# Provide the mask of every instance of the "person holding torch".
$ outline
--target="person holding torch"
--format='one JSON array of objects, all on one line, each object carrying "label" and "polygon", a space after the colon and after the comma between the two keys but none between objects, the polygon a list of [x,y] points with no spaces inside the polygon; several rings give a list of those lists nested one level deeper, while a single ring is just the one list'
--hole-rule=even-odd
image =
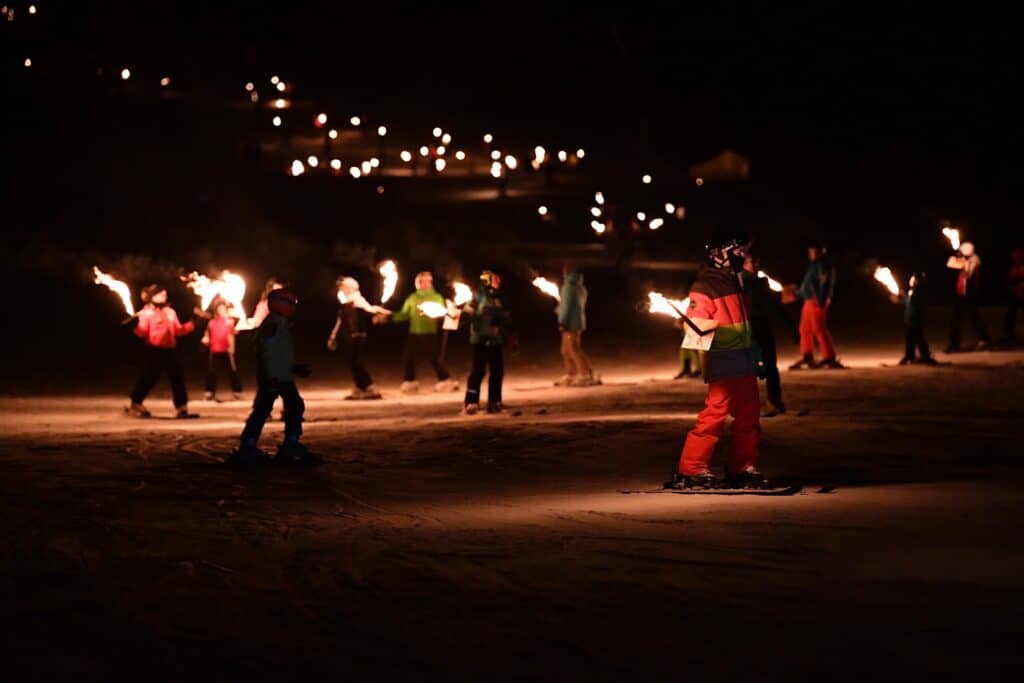
[{"label": "person holding torch", "polygon": [[[931,353],[924,329],[926,321],[927,305],[927,274],[923,271],[915,271],[909,277],[906,293],[891,294],[891,300],[895,303],[904,303],[904,318],[906,326],[905,349],[904,355],[899,362],[899,365],[918,363],[926,365],[939,365]],[[919,357],[915,359],[915,350],[919,353]]]},{"label": "person holding torch", "polygon": [[441,338],[438,333],[439,321],[426,315],[421,309],[422,304],[430,302],[445,307],[445,299],[434,289],[432,272],[424,271],[417,274],[415,278],[416,290],[406,298],[401,309],[392,314],[388,311],[375,317],[375,322],[383,322],[389,315],[391,322],[408,322],[408,335],[403,353],[404,377],[400,390],[404,393],[416,393],[420,389],[416,379],[417,365],[420,358],[427,357],[434,370],[438,379],[434,390],[440,392],[458,390],[458,383],[451,379],[450,374],[441,357]]},{"label": "person holding torch", "polygon": [[177,338],[192,333],[196,327],[192,319],[184,323],[179,321],[176,311],[168,305],[168,295],[165,288],[157,284],[151,284],[142,290],[141,297],[145,305],[135,317],[136,325],[133,333],[144,341],[144,369],[130,395],[130,404],[126,411],[132,417],[147,418],[152,415],[142,404],[161,374],[166,373],[171,384],[173,403],[176,410],[176,417],[180,419],[197,418],[197,414],[189,413],[187,391],[176,352]]},{"label": "person holding torch", "polygon": [[563,267],[563,280],[559,294],[559,302],[557,310],[559,328],[561,336],[561,354],[566,375],[555,382],[555,386],[591,386],[601,384],[600,378],[596,377],[589,360],[582,350],[582,335],[586,328],[586,310],[588,293],[584,283],[583,275],[577,267],[567,263]]},{"label": "person holding torch", "polygon": [[504,343],[508,344],[513,354],[518,352],[518,343],[512,332],[509,316],[498,296],[501,284],[500,275],[485,269],[480,276],[481,285],[471,301],[463,307],[462,312],[471,316],[470,331],[470,341],[472,348],[472,368],[467,381],[467,389],[464,402],[464,413],[470,415],[477,413],[480,407],[480,391],[484,376],[489,372],[487,413],[498,413],[503,409],[502,390],[504,371]]},{"label": "person holding torch", "polygon": [[358,281],[348,276],[343,276],[337,281],[340,306],[335,324],[327,341],[327,348],[331,351],[337,351],[339,333],[343,333],[347,342],[344,346],[355,388],[347,398],[351,400],[369,400],[382,398],[381,394],[374,388],[372,377],[363,360],[367,339],[367,319],[373,315],[387,314],[387,310],[379,306],[370,304],[361,293]]},{"label": "person holding torch", "polygon": [[742,273],[744,288],[750,292],[751,301],[750,320],[753,338],[759,352],[758,364],[766,383],[767,398],[762,408],[762,416],[769,417],[785,413],[786,409],[782,397],[781,380],[777,362],[777,347],[772,318],[779,318],[792,329],[792,324],[786,314],[780,299],[772,290],[767,277],[758,277],[760,258],[752,250],[744,261]]},{"label": "person holding torch", "polygon": [[976,350],[983,350],[987,348],[990,340],[987,329],[979,311],[980,285],[980,271],[981,261],[972,242],[961,242],[955,254],[948,259],[946,267],[958,271],[952,317],[949,332],[949,344],[945,353],[953,353],[961,351],[960,340],[962,322],[965,315],[969,317],[977,335]]},{"label": "person holding torch", "polygon": [[699,414],[694,428],[688,433],[677,468],[670,486],[688,488],[717,488],[720,480],[710,469],[710,461],[729,415],[734,419],[724,483],[728,488],[758,488],[766,486],[765,478],[758,469],[760,433],[760,408],[750,318],[750,294],[745,290],[740,272],[747,256],[748,243],[746,237],[738,232],[719,232],[706,247],[709,265],[703,268],[690,292],[690,305],[686,315],[705,335],[714,334],[704,354],[703,372],[708,391],[704,408]]},{"label": "person holding torch", "polygon": [[[836,279],[835,270],[826,257],[824,246],[816,244],[808,247],[808,267],[803,280],[796,292],[797,297],[803,300],[799,328],[801,359],[791,366],[791,369],[808,368],[843,368],[842,364],[837,360],[832,336],[828,327],[827,317],[833,301]],[[821,354],[821,362],[816,362],[813,355],[816,341]]]}]

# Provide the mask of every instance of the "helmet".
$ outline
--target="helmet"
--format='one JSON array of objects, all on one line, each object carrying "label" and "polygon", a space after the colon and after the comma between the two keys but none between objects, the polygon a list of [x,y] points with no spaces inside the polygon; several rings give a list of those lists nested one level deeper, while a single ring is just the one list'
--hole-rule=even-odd
[{"label": "helmet", "polygon": [[153,283],[142,289],[140,297],[144,303],[149,303],[155,295],[165,290],[165,288],[155,283]]},{"label": "helmet", "polygon": [[495,288],[497,282],[500,282],[500,276],[490,270],[484,269],[480,275],[480,281],[482,285],[488,288]]},{"label": "helmet", "polygon": [[710,263],[716,268],[724,269],[729,268],[739,271],[748,254],[749,246],[749,241],[746,235],[739,231],[717,231],[706,247],[707,256]]},{"label": "helmet", "polygon": [[298,303],[298,299],[294,293],[288,289],[284,288],[272,290],[268,296],[268,306],[270,311],[283,316],[290,319],[294,314]]}]

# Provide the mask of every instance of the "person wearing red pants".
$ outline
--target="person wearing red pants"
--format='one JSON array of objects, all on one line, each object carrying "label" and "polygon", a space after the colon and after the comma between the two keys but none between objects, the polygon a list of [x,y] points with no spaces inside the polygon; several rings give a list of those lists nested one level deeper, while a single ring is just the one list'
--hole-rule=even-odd
[{"label": "person wearing red pants", "polygon": [[[816,244],[808,248],[809,265],[802,282],[796,293],[803,302],[799,326],[801,359],[792,365],[789,369],[810,368],[842,368],[842,364],[837,360],[832,338],[827,321],[827,315],[832,303],[835,286],[835,270],[825,257],[824,249]],[[815,361],[814,352],[816,342],[822,357],[820,362]]]},{"label": "person wearing red pants", "polygon": [[693,488],[714,488],[721,484],[710,468],[710,462],[728,417],[733,416],[732,437],[723,485],[730,488],[753,488],[765,486],[765,480],[758,468],[760,431],[760,407],[750,319],[750,295],[744,288],[740,272],[748,252],[748,241],[741,235],[729,233],[716,237],[708,247],[710,266],[703,268],[690,292],[689,317],[711,320],[703,329],[714,329],[714,338],[702,361],[702,368],[708,392],[704,408],[698,416],[696,424],[687,436],[672,485]]}]

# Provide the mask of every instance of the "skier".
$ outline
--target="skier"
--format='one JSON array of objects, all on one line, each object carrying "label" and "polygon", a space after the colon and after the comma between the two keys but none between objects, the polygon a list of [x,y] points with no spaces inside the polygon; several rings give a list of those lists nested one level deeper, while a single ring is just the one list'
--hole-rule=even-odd
[{"label": "skier", "polygon": [[781,380],[777,362],[777,348],[772,318],[776,316],[792,327],[779,298],[772,292],[766,279],[758,277],[759,257],[751,252],[744,261],[742,275],[744,287],[751,295],[750,320],[754,343],[758,352],[758,374],[766,380],[767,397],[761,408],[763,417],[772,417],[779,414],[785,414],[786,410],[782,397]]},{"label": "skier", "polygon": [[958,271],[952,317],[949,332],[949,345],[945,353],[954,353],[960,351],[960,336],[963,317],[967,315],[971,321],[977,335],[976,350],[985,350],[989,344],[989,335],[978,308],[980,292],[980,271],[981,261],[972,242],[963,242],[957,252],[947,260],[947,267]]},{"label": "skier", "polygon": [[1011,346],[1016,345],[1016,322],[1018,310],[1024,309],[1024,247],[1015,247],[1011,252],[1011,266],[1007,275],[1007,286],[1010,298],[1004,324],[1004,343]]},{"label": "skier", "polygon": [[[904,318],[906,325],[905,352],[898,365],[917,363],[928,365],[937,365],[938,363],[931,354],[924,330],[926,321],[927,303],[927,277],[925,271],[918,271],[910,274],[906,294],[892,295],[891,300],[895,303],[904,303]],[[919,353],[919,358],[915,359],[915,348]]]},{"label": "skier", "polygon": [[[843,368],[842,364],[837,360],[832,337],[827,324],[827,314],[832,304],[836,277],[834,269],[825,256],[825,248],[819,245],[808,246],[809,265],[802,282],[796,293],[803,302],[799,326],[801,359],[792,365],[790,369],[809,368]],[[814,360],[814,346],[816,340],[822,356],[820,363]]]},{"label": "skier", "polygon": [[582,335],[586,328],[586,310],[588,293],[584,285],[583,276],[579,270],[570,264],[565,264],[563,268],[563,282],[561,286],[558,310],[558,320],[561,337],[561,354],[566,375],[555,382],[555,386],[590,386],[601,384],[600,378],[595,375],[588,359],[582,349]]},{"label": "skier", "polygon": [[508,344],[512,353],[516,353],[518,345],[510,325],[509,316],[498,296],[501,284],[500,275],[486,269],[480,276],[481,285],[471,301],[461,310],[472,317],[470,324],[470,341],[472,348],[472,368],[467,381],[467,389],[464,402],[464,413],[470,415],[477,413],[480,408],[480,389],[485,374],[489,372],[487,407],[487,413],[497,413],[503,410],[502,389],[504,370],[504,343]]},{"label": "skier", "polygon": [[701,270],[690,294],[689,317],[711,321],[702,329],[715,331],[710,348],[704,355],[703,373],[708,389],[705,407],[698,416],[696,424],[687,436],[672,485],[694,488],[715,488],[720,481],[710,469],[710,461],[728,416],[733,416],[734,420],[724,483],[728,488],[756,488],[766,486],[765,478],[758,469],[760,429],[760,415],[757,380],[752,348],[752,332],[749,318],[750,295],[743,287],[743,279],[739,272],[747,255],[747,237],[735,232],[718,233],[707,247],[708,265]]},{"label": "skier", "polygon": [[381,399],[381,395],[374,387],[372,378],[362,359],[367,342],[366,321],[369,316],[386,313],[387,309],[370,304],[361,294],[359,283],[352,277],[345,276],[338,279],[339,298],[342,302],[338,312],[336,322],[327,342],[327,348],[331,351],[336,351],[338,347],[338,333],[344,330],[348,342],[345,346],[349,366],[355,387],[347,399],[354,400]]},{"label": "skier", "polygon": [[134,417],[147,418],[152,415],[143,405],[144,400],[155,384],[161,373],[166,373],[171,385],[176,417],[180,419],[197,418],[197,414],[189,413],[187,392],[176,353],[177,338],[191,333],[195,328],[193,320],[181,324],[175,310],[167,305],[168,297],[166,289],[155,283],[142,289],[141,298],[145,305],[136,317],[135,335],[144,340],[144,370],[130,395],[130,405],[125,412]]},{"label": "skier", "polygon": [[267,300],[268,314],[256,332],[258,379],[257,390],[252,409],[240,437],[240,446],[229,459],[229,464],[238,465],[260,464],[270,459],[259,447],[258,442],[264,426],[271,413],[275,400],[280,396],[285,406],[284,440],[278,449],[276,458],[278,462],[311,464],[319,460],[300,441],[305,406],[294,381],[294,376],[307,377],[310,373],[308,366],[295,364],[291,321],[298,303],[297,297],[287,287],[271,290]]},{"label": "skier", "polygon": [[208,367],[204,398],[206,401],[215,400],[218,375],[225,374],[230,380],[234,400],[242,400],[242,387],[237,371],[235,360],[235,346],[238,318],[229,315],[228,303],[218,297],[214,302],[215,315],[210,319],[201,342],[209,348]]},{"label": "skier", "polygon": [[416,290],[406,298],[401,309],[393,313],[388,311],[376,317],[375,322],[381,322],[388,315],[392,322],[409,321],[409,330],[403,354],[404,376],[400,389],[403,393],[415,393],[419,391],[419,384],[416,379],[417,364],[420,357],[426,357],[436,373],[437,381],[434,388],[439,392],[454,391],[458,389],[458,383],[452,379],[441,357],[441,346],[438,331],[439,321],[423,314],[418,307],[425,302],[434,302],[445,306],[445,299],[434,289],[432,272],[424,271],[417,274],[415,278]]}]

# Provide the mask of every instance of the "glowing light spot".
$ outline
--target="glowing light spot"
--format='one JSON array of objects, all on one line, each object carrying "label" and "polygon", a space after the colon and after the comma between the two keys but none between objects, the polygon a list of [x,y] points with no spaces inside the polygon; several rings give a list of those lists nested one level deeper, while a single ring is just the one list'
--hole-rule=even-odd
[{"label": "glowing light spot", "polygon": [[546,206],[542,205],[543,206],[538,207],[538,214],[542,216],[546,216],[548,213],[548,209]]},{"label": "glowing light spot", "polygon": [[164,77],[160,79],[160,84],[162,87],[166,87],[170,85],[170,78],[168,77]]},{"label": "glowing light spot", "polygon": [[433,137],[438,138],[442,136],[443,132],[441,128],[439,127],[435,127],[432,129],[432,133]]},{"label": "glowing light spot", "polygon": [[342,162],[338,159],[335,158],[330,161],[330,166],[333,170],[338,171],[342,168]]},{"label": "glowing light spot", "polygon": [[652,180],[653,180],[651,175],[649,174],[644,174],[641,179],[643,184],[651,184]]},{"label": "glowing light spot", "polygon": [[337,130],[335,129],[331,129],[328,131],[328,135],[329,139],[333,140],[337,139],[339,134]]},{"label": "glowing light spot", "polygon": [[412,154],[407,150],[402,150],[400,156],[402,161],[407,163],[412,160]]},{"label": "glowing light spot", "polygon": [[653,230],[657,230],[664,225],[664,219],[659,217],[651,220],[649,224],[649,228],[653,231]]},{"label": "glowing light spot", "polygon": [[665,211],[667,214],[671,214],[675,213],[676,209],[676,207],[671,203],[666,203],[664,206]]},{"label": "glowing light spot", "polygon": [[349,172],[352,177],[357,179],[361,177],[362,173],[360,168],[356,166],[352,166],[349,168]]},{"label": "glowing light spot", "polygon": [[595,202],[599,205],[604,205],[605,201],[605,197],[601,191],[597,191],[594,196]]},{"label": "glowing light spot", "polygon": [[576,157],[579,159],[583,159],[585,156],[585,150],[582,148],[580,148],[576,150]]},{"label": "glowing light spot", "polygon": [[382,137],[386,136],[387,132],[387,127],[382,125],[378,127],[377,132],[378,136]]},{"label": "glowing light spot", "polygon": [[567,161],[568,157],[568,153],[564,150],[560,150],[558,153],[558,157],[559,161],[563,162],[563,163]]},{"label": "glowing light spot", "polygon": [[465,160],[466,156],[465,152],[461,150],[457,150],[455,154],[456,159],[460,161]]},{"label": "glowing light spot", "polygon": [[424,157],[428,156],[430,152],[429,148],[425,145],[419,148],[419,152],[420,156]]},{"label": "glowing light spot", "polygon": [[435,167],[438,172],[441,172],[445,170],[447,163],[444,158],[436,158],[435,161]]},{"label": "glowing light spot", "polygon": [[325,125],[328,119],[327,115],[324,113],[319,113],[316,118],[316,122],[319,127]]},{"label": "glowing light spot", "polygon": [[491,144],[493,140],[493,136],[488,133],[483,136],[483,142],[487,144]]},{"label": "glowing light spot", "polygon": [[282,124],[282,118],[279,116],[275,115],[272,120],[272,125],[275,127],[280,127]]},{"label": "glowing light spot", "polygon": [[350,124],[355,127],[357,127],[361,125],[361,120],[359,116],[352,116],[350,119]]},{"label": "glowing light spot", "polygon": [[319,165],[319,161],[317,157],[311,154],[307,159],[307,163],[310,167],[315,168]]},{"label": "glowing light spot", "polygon": [[123,68],[120,74],[122,80],[129,80],[131,76],[131,71],[127,68]]}]

